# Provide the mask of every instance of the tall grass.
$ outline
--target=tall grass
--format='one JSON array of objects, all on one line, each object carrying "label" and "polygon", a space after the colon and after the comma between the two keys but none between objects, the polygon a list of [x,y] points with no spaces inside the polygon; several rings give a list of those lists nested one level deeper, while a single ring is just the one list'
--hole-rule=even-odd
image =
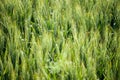
[{"label": "tall grass", "polygon": [[118,0],[61,0],[1,0],[0,3],[0,80],[104,80],[120,80],[120,1]]}]

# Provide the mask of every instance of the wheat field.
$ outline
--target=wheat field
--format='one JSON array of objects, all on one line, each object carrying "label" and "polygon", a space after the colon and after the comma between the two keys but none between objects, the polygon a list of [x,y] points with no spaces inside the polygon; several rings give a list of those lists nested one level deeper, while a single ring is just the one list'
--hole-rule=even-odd
[{"label": "wheat field", "polygon": [[120,0],[0,0],[0,80],[120,80]]}]

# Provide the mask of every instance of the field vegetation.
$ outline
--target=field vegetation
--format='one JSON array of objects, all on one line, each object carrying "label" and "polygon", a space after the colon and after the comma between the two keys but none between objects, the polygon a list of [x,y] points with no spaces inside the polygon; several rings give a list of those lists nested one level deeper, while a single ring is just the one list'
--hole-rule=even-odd
[{"label": "field vegetation", "polygon": [[0,80],[120,80],[120,0],[0,0]]}]

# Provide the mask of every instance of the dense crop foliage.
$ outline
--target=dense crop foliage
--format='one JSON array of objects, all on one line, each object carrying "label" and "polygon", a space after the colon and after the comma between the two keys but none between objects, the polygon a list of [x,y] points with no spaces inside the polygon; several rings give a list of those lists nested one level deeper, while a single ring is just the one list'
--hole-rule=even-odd
[{"label": "dense crop foliage", "polygon": [[0,80],[120,80],[120,0],[0,0]]}]

